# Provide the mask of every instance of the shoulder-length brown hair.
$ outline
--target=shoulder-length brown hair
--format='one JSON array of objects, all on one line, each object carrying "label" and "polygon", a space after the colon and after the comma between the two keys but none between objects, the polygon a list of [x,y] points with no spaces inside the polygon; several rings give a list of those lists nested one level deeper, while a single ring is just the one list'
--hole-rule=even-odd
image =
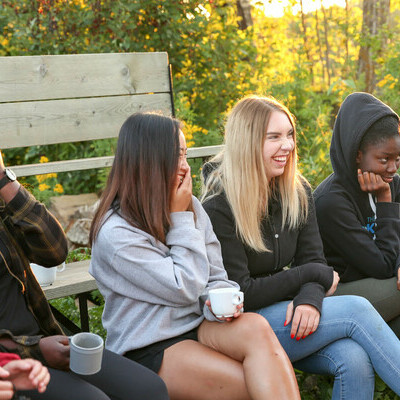
[{"label": "shoulder-length brown hair", "polygon": [[111,209],[116,211],[132,225],[150,234],[160,241],[165,243],[165,237],[171,223],[170,216],[170,202],[172,190],[176,177],[180,153],[179,138],[180,122],[172,118],[153,113],[137,113],[132,115],[125,121],[120,130],[115,157],[99,206],[93,220],[90,233],[90,243],[93,244],[104,220],[106,213]]}]

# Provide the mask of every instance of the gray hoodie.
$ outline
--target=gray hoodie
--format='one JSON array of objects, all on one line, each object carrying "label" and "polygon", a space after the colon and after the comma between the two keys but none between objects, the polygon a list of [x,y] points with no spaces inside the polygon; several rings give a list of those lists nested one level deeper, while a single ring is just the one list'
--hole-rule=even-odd
[{"label": "gray hoodie", "polygon": [[236,283],[227,279],[227,275],[223,267],[220,245],[212,229],[211,222],[198,200],[193,196],[193,204],[196,216],[196,222],[192,212],[171,213],[172,225],[166,237],[166,245],[158,241],[148,233],[134,227],[117,213],[109,212],[92,247],[92,258],[89,271],[95,278],[105,301],[103,324],[107,332],[106,347],[112,351],[121,354],[190,331],[196,327],[206,318],[212,321],[216,320],[203,301],[208,289],[223,287],[239,287]]}]

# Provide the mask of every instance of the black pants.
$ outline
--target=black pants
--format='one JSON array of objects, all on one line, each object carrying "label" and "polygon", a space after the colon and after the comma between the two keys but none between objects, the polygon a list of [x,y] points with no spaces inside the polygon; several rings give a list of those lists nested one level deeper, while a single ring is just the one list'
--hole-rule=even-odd
[{"label": "black pants", "polygon": [[101,371],[96,374],[86,376],[64,371],[48,368],[51,376],[49,385],[44,393],[40,394],[36,391],[18,392],[34,400],[38,399],[43,400],[140,400],[148,399],[155,400],[168,400],[169,398],[165,384],[159,376],[150,370],[124,357],[106,350],[104,350]]}]

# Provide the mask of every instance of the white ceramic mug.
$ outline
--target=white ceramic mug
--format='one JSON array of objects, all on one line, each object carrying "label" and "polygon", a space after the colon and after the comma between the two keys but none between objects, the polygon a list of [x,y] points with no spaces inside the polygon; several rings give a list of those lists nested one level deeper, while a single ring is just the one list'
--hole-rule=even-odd
[{"label": "white ceramic mug", "polygon": [[57,272],[61,272],[65,270],[65,261],[64,263],[58,266],[49,268],[41,266],[37,264],[31,263],[30,265],[33,272],[40,285],[40,286],[45,287],[50,285],[53,284],[56,278],[56,274]]},{"label": "white ceramic mug", "polygon": [[243,302],[244,298],[244,294],[239,289],[233,288],[220,288],[218,289],[213,289],[209,290],[209,297],[211,304],[211,308],[213,312],[218,318],[225,317],[231,317],[238,311],[237,306]]},{"label": "white ceramic mug", "polygon": [[85,375],[90,375],[99,372],[101,368],[104,342],[100,336],[96,334],[88,332],[82,332],[77,334],[76,334],[70,338],[70,370],[78,374]]}]

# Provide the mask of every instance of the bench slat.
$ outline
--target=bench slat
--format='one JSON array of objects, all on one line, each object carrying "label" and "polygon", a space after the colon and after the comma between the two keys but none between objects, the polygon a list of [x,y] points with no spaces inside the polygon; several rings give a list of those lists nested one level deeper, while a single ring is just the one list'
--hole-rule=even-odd
[{"label": "bench slat", "polygon": [[31,146],[109,138],[118,136],[121,125],[130,114],[140,111],[152,111],[157,110],[169,115],[171,111],[171,102],[170,93],[161,94],[107,97],[101,98],[72,99],[0,104],[0,141],[2,149]]},{"label": "bench slat", "polygon": [[[112,165],[114,156],[105,156],[103,157],[96,157],[84,159],[71,160],[51,162],[40,164],[22,165],[9,167],[15,172],[18,177],[24,176],[28,176],[51,173],[55,172],[56,173],[62,172],[83,170],[96,168],[109,167]],[[223,147],[223,145],[218,145],[216,146],[209,146],[193,148],[188,148],[188,158],[208,157],[217,154]]]},{"label": "bench slat", "polygon": [[142,94],[152,92],[169,92],[168,54],[164,52],[156,52],[154,53],[125,53],[31,56],[0,57],[0,84],[1,102],[57,99],[130,94]]},{"label": "bench slat", "polygon": [[82,261],[66,264],[65,270],[57,274],[55,282],[52,285],[42,288],[48,300],[64,297],[66,296],[79,294],[97,289],[97,285],[95,280],[88,272],[90,260],[86,260]]}]

